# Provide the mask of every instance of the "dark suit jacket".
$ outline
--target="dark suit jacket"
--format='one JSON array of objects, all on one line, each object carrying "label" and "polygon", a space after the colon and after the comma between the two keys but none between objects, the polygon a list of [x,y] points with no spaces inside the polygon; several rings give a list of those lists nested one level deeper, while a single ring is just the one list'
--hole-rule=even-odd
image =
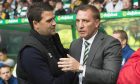
[{"label": "dark suit jacket", "polygon": [[[120,56],[121,47],[120,42],[112,37],[104,34],[100,32],[98,32],[91,46],[88,56],[86,67],[85,77],[83,79],[83,84],[115,84],[117,79],[118,74],[121,66],[121,54]],[[70,55],[77,59],[79,62],[80,60],[82,45],[82,39],[80,38],[76,40],[75,40],[71,43],[70,50]],[[75,82],[74,84],[79,84]],[[79,77],[74,77],[77,78],[78,78]],[[79,81],[77,79],[75,80]]]}]

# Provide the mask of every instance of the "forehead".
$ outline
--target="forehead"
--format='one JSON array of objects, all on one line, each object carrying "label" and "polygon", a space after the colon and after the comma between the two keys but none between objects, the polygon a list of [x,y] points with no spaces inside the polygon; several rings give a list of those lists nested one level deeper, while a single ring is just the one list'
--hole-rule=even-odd
[{"label": "forehead", "polygon": [[119,39],[120,38],[120,34],[118,33],[116,33],[112,35],[113,37]]},{"label": "forehead", "polygon": [[10,71],[10,67],[2,67],[0,70],[1,72]]},{"label": "forehead", "polygon": [[80,19],[93,19],[93,15],[92,11],[88,9],[89,10],[79,10],[77,13],[77,17],[75,18]]},{"label": "forehead", "polygon": [[1,53],[0,51],[0,55],[3,55],[2,51]]},{"label": "forehead", "polygon": [[41,15],[42,19],[49,19],[53,17],[54,17],[54,15],[53,11],[44,11]]}]

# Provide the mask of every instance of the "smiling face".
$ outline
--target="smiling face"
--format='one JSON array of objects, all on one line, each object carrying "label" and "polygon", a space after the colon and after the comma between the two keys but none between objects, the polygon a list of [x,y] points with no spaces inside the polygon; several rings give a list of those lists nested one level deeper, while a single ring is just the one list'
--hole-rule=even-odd
[{"label": "smiling face", "polygon": [[93,12],[89,9],[87,10],[79,10],[77,13],[76,22],[77,30],[79,34],[80,37],[83,38],[88,39],[92,37],[98,29],[99,23],[100,23],[99,19],[94,19],[93,16]]},{"label": "smiling face", "polygon": [[54,20],[54,15],[52,11],[44,11],[41,15],[42,19],[38,22],[37,21],[33,21],[34,28],[39,34],[47,36],[52,35],[56,33],[55,30],[56,22]]}]

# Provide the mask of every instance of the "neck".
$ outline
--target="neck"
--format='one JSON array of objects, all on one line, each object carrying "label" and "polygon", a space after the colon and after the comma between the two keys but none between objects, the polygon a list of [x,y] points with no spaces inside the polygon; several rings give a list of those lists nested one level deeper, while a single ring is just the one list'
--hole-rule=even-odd
[{"label": "neck", "polygon": [[3,83],[8,84],[8,81],[6,80],[3,81],[5,82]]},{"label": "neck", "polygon": [[122,47],[123,49],[126,45],[127,44],[124,45],[123,43]]}]

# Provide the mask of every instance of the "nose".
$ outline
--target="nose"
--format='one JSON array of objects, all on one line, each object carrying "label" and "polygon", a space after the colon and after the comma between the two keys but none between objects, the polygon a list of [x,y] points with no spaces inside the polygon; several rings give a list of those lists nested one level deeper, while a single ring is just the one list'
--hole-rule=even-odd
[{"label": "nose", "polygon": [[79,23],[77,25],[78,28],[82,29],[84,26],[83,22],[81,21],[79,21]]},{"label": "nose", "polygon": [[52,25],[55,26],[56,24],[56,23],[54,19],[53,18]]}]

